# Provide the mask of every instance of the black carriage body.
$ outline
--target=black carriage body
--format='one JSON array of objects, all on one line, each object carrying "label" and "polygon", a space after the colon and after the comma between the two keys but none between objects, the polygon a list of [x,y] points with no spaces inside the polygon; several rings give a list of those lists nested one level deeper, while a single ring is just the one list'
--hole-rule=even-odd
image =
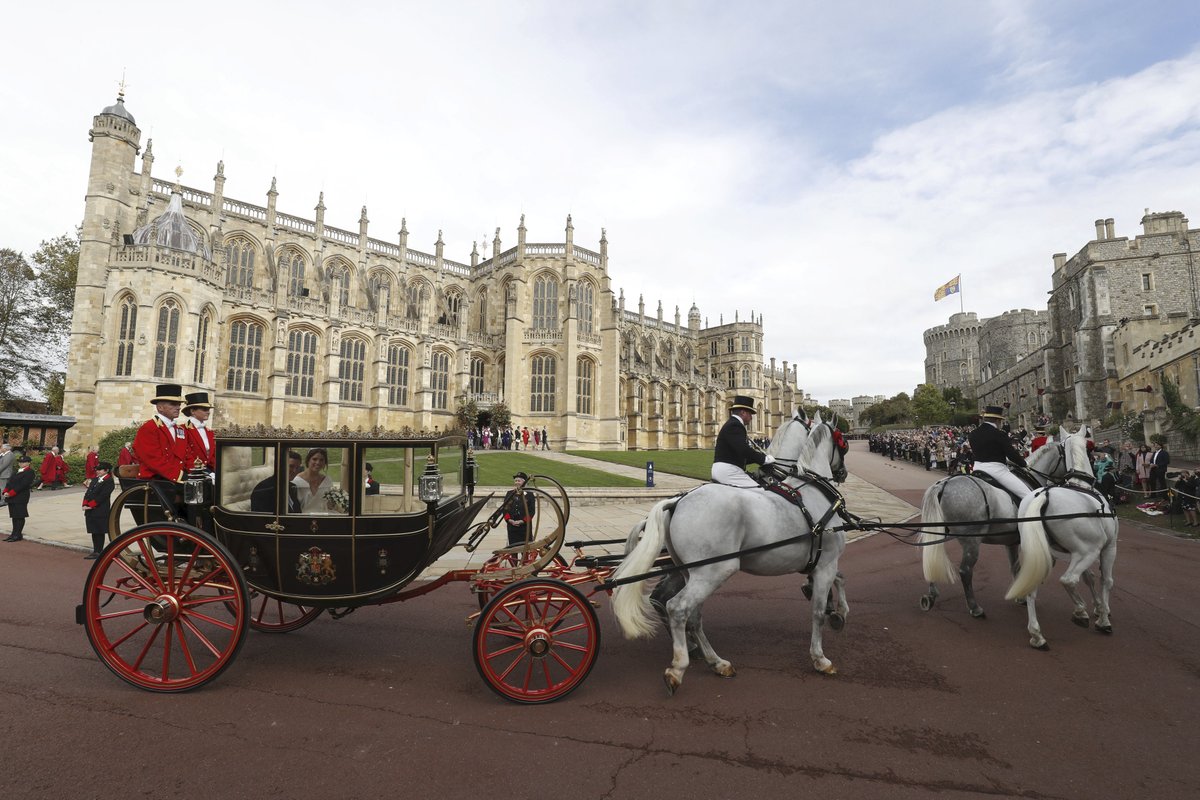
[{"label": "black carriage body", "polygon": [[[330,608],[364,606],[399,592],[460,540],[485,500],[470,503],[462,485],[466,441],[460,436],[433,436],[365,435],[250,435],[243,431],[217,437],[218,465],[214,504],[206,510],[214,536],[232,552],[251,590],[299,605]],[[298,455],[304,465],[317,450],[324,450],[331,493],[325,500],[315,492],[299,491],[289,477],[289,454]],[[437,465],[445,491],[436,503],[420,500],[420,484],[431,455]],[[375,478],[368,483],[366,472],[367,463],[373,464]],[[303,507],[296,504],[307,493]]]}]

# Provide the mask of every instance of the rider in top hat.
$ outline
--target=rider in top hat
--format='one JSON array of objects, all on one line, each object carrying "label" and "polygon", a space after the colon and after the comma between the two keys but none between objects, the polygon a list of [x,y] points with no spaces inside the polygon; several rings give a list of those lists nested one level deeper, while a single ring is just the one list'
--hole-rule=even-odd
[{"label": "rider in top hat", "polygon": [[139,428],[134,439],[133,448],[139,463],[139,479],[163,479],[171,481],[182,481],[190,465],[186,464],[188,448],[185,429],[176,423],[182,406],[186,401],[182,394],[182,386],[174,384],[158,385],[155,397],[151,401],[157,412]]},{"label": "rider in top hat", "polygon": [[1006,462],[1022,467],[1026,467],[1026,462],[1016,450],[1009,436],[1000,429],[1000,425],[1004,419],[1004,410],[998,406],[987,406],[981,416],[981,420],[978,426],[967,435],[974,457],[974,473],[983,472],[994,478],[997,482],[1022,499],[1033,491],[1011,472]]},{"label": "rider in top hat", "polygon": [[[199,458],[210,472],[215,471],[215,434],[207,425],[213,407],[207,392],[194,392],[186,395],[182,412],[185,417],[181,424],[184,429],[189,449],[189,462]],[[186,465],[191,469],[192,463]]]},{"label": "rider in top hat", "polygon": [[1034,437],[1031,441],[1030,446],[1030,453],[1036,452],[1041,447],[1045,445],[1049,440],[1046,431],[1046,426],[1044,422],[1039,421],[1035,424]]},{"label": "rider in top hat", "polygon": [[715,446],[711,477],[714,482],[742,488],[760,488],[746,471],[747,464],[752,462],[764,466],[774,463],[775,457],[765,453],[750,442],[748,431],[748,424],[755,413],[753,397],[735,396],[731,406],[731,416],[718,433]]}]

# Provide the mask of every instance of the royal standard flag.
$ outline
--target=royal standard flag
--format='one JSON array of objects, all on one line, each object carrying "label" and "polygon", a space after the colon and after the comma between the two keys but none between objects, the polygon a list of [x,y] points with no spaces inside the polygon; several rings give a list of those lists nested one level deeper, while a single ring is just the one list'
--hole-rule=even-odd
[{"label": "royal standard flag", "polygon": [[940,287],[935,291],[934,298],[935,302],[939,301],[949,295],[960,292],[960,282],[961,274],[956,277]]}]

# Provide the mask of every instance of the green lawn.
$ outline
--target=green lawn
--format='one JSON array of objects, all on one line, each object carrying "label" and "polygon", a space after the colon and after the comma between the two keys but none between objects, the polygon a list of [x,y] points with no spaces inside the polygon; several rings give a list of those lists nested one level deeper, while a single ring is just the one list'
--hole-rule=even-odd
[{"label": "green lawn", "polygon": [[489,451],[477,454],[476,459],[479,466],[478,486],[509,486],[512,482],[512,475],[521,470],[531,475],[536,474],[548,475],[568,487],[644,487],[644,481],[613,474],[605,471],[601,468],[589,469],[543,458],[521,451]]},{"label": "green lawn", "polygon": [[646,461],[654,461],[655,472],[662,472],[689,477],[703,481],[710,481],[713,456],[712,450],[667,450],[645,451],[613,451],[569,450],[568,454],[645,469]]}]

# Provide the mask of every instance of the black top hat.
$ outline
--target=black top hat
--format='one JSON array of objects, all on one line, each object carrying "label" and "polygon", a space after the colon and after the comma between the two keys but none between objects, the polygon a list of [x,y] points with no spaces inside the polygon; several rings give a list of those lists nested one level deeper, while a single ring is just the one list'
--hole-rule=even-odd
[{"label": "black top hat", "polygon": [[981,415],[985,419],[1004,419],[1006,416],[1002,407],[993,405],[990,405],[985,407],[985,408]]},{"label": "black top hat", "polygon": [[196,408],[206,408],[211,409],[212,405],[210,401],[208,392],[196,392],[185,395],[185,404],[183,410],[186,413],[189,409]]},{"label": "black top hat", "polygon": [[150,401],[153,405],[159,402],[176,402],[182,404],[186,402],[185,398],[183,397],[182,386],[177,384],[157,384],[155,397]]},{"label": "black top hat", "polygon": [[746,396],[738,395],[733,398],[732,404],[730,410],[747,410],[753,414],[757,413],[754,407],[754,402],[753,398]]},{"label": "black top hat", "polygon": [[32,458],[27,455],[22,455],[16,460],[20,463],[32,463]]},{"label": "black top hat", "polygon": [[514,474],[513,477],[514,479],[519,478],[528,483],[529,478],[528,474],[522,471]]}]

